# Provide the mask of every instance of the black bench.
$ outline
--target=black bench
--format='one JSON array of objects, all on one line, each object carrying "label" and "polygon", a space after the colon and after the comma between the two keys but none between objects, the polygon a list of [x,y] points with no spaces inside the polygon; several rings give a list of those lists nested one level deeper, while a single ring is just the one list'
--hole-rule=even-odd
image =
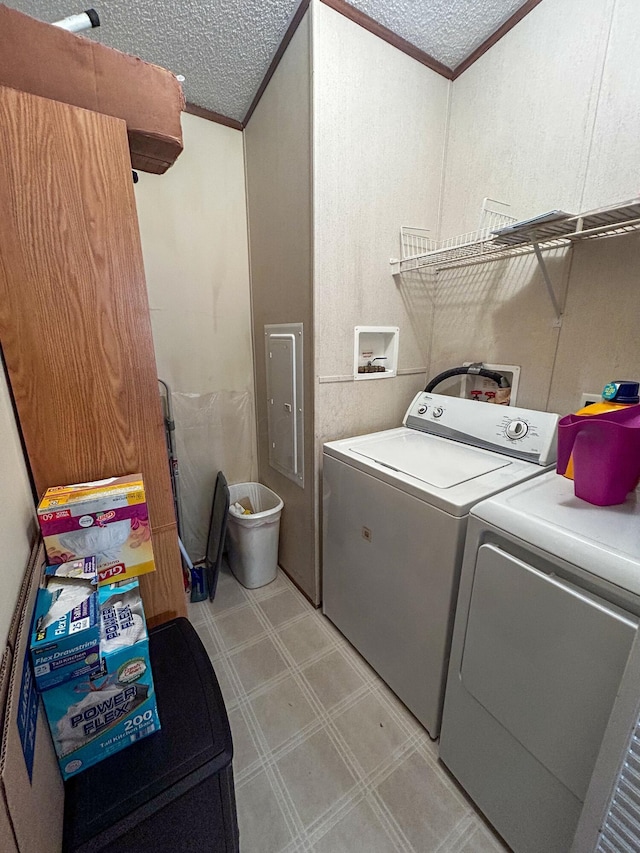
[{"label": "black bench", "polygon": [[233,748],[231,734],[221,692],[211,663],[199,637],[187,619],[179,618],[149,631],[150,655],[162,729],[70,779],[65,785],[64,853],[93,853],[118,850],[133,853],[237,853],[239,847],[232,765]]}]

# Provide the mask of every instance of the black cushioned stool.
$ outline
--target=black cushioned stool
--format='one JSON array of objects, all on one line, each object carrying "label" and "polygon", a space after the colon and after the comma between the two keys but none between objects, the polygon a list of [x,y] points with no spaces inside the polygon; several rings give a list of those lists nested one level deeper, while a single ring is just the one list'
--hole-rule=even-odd
[{"label": "black cushioned stool", "polygon": [[153,629],[149,634],[150,654],[161,725],[160,731],[132,745],[72,778],[65,785],[65,814],[63,851],[77,853],[117,850],[130,853],[237,853],[239,846],[232,767],[232,739],[223,699],[210,660],[197,634],[187,619],[179,618]]}]

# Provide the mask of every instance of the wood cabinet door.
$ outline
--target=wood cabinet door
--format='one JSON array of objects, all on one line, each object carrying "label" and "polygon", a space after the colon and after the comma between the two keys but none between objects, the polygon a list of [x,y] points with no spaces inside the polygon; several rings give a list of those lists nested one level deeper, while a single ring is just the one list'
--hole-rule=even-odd
[{"label": "wood cabinet door", "polygon": [[145,281],[125,123],[114,118],[0,86],[0,339],[37,493],[51,486],[142,472],[146,486],[152,532],[163,533],[162,546],[156,554],[157,572],[140,580],[148,618],[153,623],[185,613],[185,603]]}]

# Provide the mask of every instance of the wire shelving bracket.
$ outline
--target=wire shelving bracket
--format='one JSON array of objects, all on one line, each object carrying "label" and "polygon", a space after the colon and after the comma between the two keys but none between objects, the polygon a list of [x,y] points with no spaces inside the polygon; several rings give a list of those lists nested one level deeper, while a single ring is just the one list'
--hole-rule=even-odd
[{"label": "wire shelving bracket", "polygon": [[573,216],[559,212],[554,216],[546,215],[519,223],[506,210],[509,205],[489,199],[483,201],[479,230],[440,241],[433,240],[425,229],[401,227],[402,259],[391,259],[391,272],[394,277],[412,271],[428,268],[438,270],[516,256],[533,252],[536,256],[556,318],[554,325],[561,325],[562,314],[543,255],[543,251],[570,246],[579,241],[599,238],[640,231],[640,197],[616,205],[597,209]]}]

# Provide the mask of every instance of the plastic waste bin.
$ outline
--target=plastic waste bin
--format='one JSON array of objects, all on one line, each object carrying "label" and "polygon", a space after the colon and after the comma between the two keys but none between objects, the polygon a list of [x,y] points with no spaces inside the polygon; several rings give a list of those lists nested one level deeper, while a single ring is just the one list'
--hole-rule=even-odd
[{"label": "plastic waste bin", "polygon": [[[257,483],[242,483],[229,486],[230,496],[230,506],[227,531],[227,538],[229,553],[229,564],[234,575],[243,586],[250,589],[261,587],[271,582],[276,578],[280,519],[283,506],[283,502],[279,496],[264,485]],[[233,504],[248,498],[254,511],[250,514],[241,514]]]}]

